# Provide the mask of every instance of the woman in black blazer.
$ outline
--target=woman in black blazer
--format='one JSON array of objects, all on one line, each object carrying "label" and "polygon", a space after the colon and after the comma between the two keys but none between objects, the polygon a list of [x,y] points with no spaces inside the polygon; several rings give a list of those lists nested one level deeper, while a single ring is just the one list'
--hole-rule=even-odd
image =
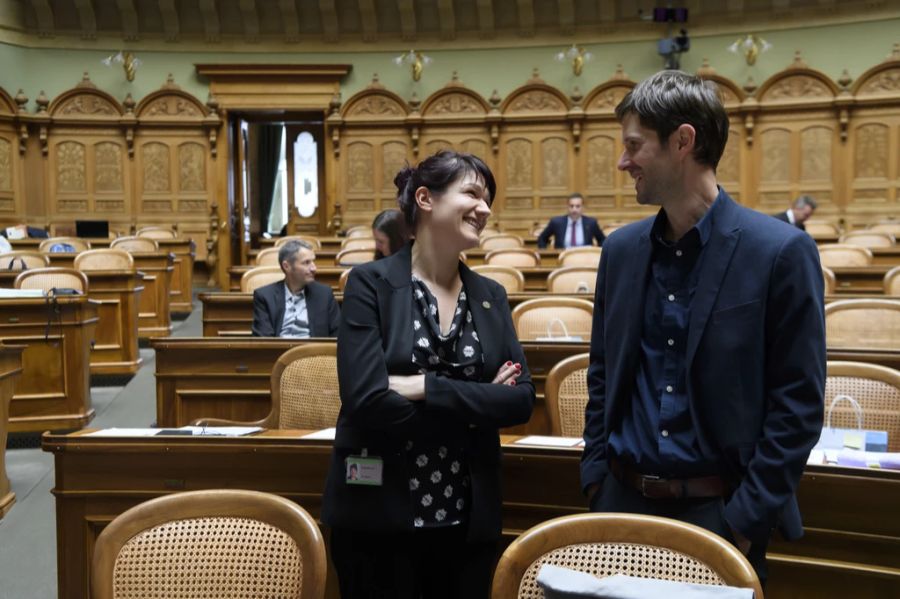
[{"label": "woman in black blazer", "polygon": [[459,261],[459,252],[477,246],[497,188],[491,172],[477,156],[445,151],[397,174],[398,200],[415,240],[390,257],[353,268],[345,290],[338,341],[338,371],[342,404],[324,498],[323,521],[332,528],[331,551],[344,599],[363,597],[487,597],[501,529],[499,429],[528,421],[536,395],[512,321],[504,287],[476,274]]}]

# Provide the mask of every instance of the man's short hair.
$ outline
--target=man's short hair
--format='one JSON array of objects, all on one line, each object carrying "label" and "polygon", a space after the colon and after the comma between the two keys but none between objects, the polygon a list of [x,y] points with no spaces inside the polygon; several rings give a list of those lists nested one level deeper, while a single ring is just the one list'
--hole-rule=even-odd
[{"label": "man's short hair", "polygon": [[813,197],[808,195],[800,195],[794,202],[793,206],[796,208],[801,208],[805,206],[810,206],[814,211],[817,207],[817,203]]},{"label": "man's short hair", "polygon": [[278,256],[278,262],[280,267],[284,261],[292,262],[297,253],[302,249],[313,250],[312,246],[307,242],[302,240],[290,240],[282,245],[279,249]]},{"label": "man's short hair", "polygon": [[672,70],[663,70],[642,81],[623,98],[616,108],[615,113],[620,122],[629,114],[636,114],[642,126],[655,131],[661,143],[666,143],[670,135],[682,124],[692,125],[696,133],[693,155],[698,163],[716,168],[727,142],[729,126],[729,121],[715,84],[684,72]]},{"label": "man's short hair", "polygon": [[570,200],[575,199],[581,199],[583,203],[584,201],[584,196],[579,192],[572,192],[567,199],[567,205]]}]

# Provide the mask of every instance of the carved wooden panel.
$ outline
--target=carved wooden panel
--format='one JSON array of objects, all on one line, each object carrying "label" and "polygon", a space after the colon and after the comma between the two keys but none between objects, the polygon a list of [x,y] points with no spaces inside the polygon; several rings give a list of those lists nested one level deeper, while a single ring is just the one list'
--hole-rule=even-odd
[{"label": "carved wooden panel", "polygon": [[796,75],[783,78],[766,90],[760,101],[800,101],[817,98],[829,98],[833,96],[832,92],[827,85],[817,78],[809,75]]},{"label": "carved wooden panel", "polygon": [[374,191],[373,149],[371,144],[364,142],[354,142],[348,145],[347,150],[348,171],[347,174],[347,188],[349,192],[370,192]]},{"label": "carved wooden panel", "polygon": [[[737,129],[729,129],[729,138],[717,168],[717,179],[722,183],[738,183],[740,180],[740,150],[742,143],[741,135]],[[737,190],[728,190],[733,195]]]},{"label": "carved wooden panel", "polygon": [[76,95],[65,100],[54,110],[54,114],[66,117],[79,117],[96,118],[117,117],[120,113],[117,107],[115,106],[105,98],[95,95],[86,93]]},{"label": "carved wooden panel", "polygon": [[430,103],[423,112],[423,116],[430,117],[475,116],[486,114],[486,110],[480,102],[467,93],[460,92],[444,93],[435,100]]},{"label": "carved wooden panel", "polygon": [[379,94],[374,94],[361,98],[349,105],[343,117],[348,120],[363,120],[377,118],[403,118],[406,114],[406,110],[399,102],[390,96]]},{"label": "carved wooden panel", "polygon": [[[194,142],[186,142],[178,145],[179,182],[178,189],[184,192],[201,192],[206,191],[206,175],[205,160],[206,150],[202,144]],[[205,205],[200,208],[205,210]]]},{"label": "carved wooden panel", "polygon": [[588,139],[586,144],[587,162],[587,172],[586,183],[588,191],[603,188],[613,187],[616,168],[615,141],[611,136],[599,135]]},{"label": "carved wooden panel", "polygon": [[113,142],[101,142],[94,145],[95,159],[95,179],[94,186],[95,190],[103,192],[123,192],[123,146]]},{"label": "carved wooden panel", "polygon": [[615,108],[627,94],[631,88],[622,86],[615,86],[604,90],[592,98],[585,107],[585,112],[589,114],[600,112],[613,112]]},{"label": "carved wooden panel", "polygon": [[788,182],[790,178],[790,132],[786,129],[774,128],[765,131],[760,135],[759,146],[761,150],[762,161],[759,176],[761,182]]},{"label": "carved wooden panel", "polygon": [[888,177],[889,141],[890,132],[888,126],[878,123],[869,123],[858,127],[855,131],[855,145],[854,178],[884,178]]},{"label": "carved wooden panel", "polygon": [[381,180],[382,182],[380,188],[386,192],[391,192],[396,190],[394,183],[394,178],[405,165],[407,161],[407,147],[405,143],[392,141],[384,143],[381,147],[382,159]]},{"label": "carved wooden panel", "polygon": [[459,146],[461,151],[467,153],[477,156],[487,163],[490,164],[490,156],[488,148],[488,144],[484,141],[479,139],[465,139]]},{"label": "carved wooden panel", "polygon": [[507,189],[531,189],[533,185],[533,165],[532,142],[526,139],[512,139],[507,142],[506,148],[507,152],[506,168],[507,182]]},{"label": "carved wooden panel", "polygon": [[157,98],[149,103],[139,112],[142,119],[150,119],[164,117],[191,118],[203,118],[203,113],[194,102],[182,97],[170,95]]},{"label": "carved wooden panel", "polygon": [[425,145],[425,152],[421,158],[426,158],[443,150],[455,150],[454,144],[447,140],[443,139],[438,139],[427,142]]},{"label": "carved wooden panel", "polygon": [[150,192],[170,191],[172,189],[170,173],[170,151],[168,145],[160,142],[147,142],[141,146],[141,161],[143,169],[143,191]]},{"label": "carved wooden panel", "polygon": [[12,144],[8,139],[0,137],[0,192],[13,192],[13,156],[12,158],[13,148]]},{"label": "carved wooden panel", "polygon": [[565,112],[567,108],[563,101],[555,95],[546,90],[536,89],[521,94],[511,102],[505,112],[506,114],[529,113],[546,113]]},{"label": "carved wooden panel", "polygon": [[886,94],[900,94],[900,66],[882,71],[871,77],[862,84],[857,93],[860,96]]},{"label": "carved wooden panel", "polygon": [[565,139],[557,137],[545,138],[541,143],[541,154],[542,180],[544,188],[569,188],[569,168],[568,151],[569,145]]},{"label": "carved wooden panel", "polygon": [[805,182],[818,181],[832,181],[832,142],[833,134],[831,129],[827,127],[815,126],[801,130],[800,137],[801,160],[800,179]]},{"label": "carved wooden panel", "polygon": [[74,141],[66,141],[57,145],[56,149],[57,163],[56,177],[57,181],[57,191],[62,192],[81,192],[86,191],[86,154],[84,144]]}]

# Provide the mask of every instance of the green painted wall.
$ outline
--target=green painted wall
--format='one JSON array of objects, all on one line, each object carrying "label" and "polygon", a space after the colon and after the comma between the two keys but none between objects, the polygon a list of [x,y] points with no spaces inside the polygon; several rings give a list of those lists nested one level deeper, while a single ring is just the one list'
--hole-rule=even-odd
[{"label": "green painted wall", "polygon": [[[127,83],[120,65],[108,69],[99,61],[117,49],[100,50],[23,48],[0,43],[0,86],[12,95],[21,87],[29,98],[29,111],[34,111],[34,100],[42,89],[50,99],[81,81],[82,72],[89,71],[91,78],[99,87],[121,100],[130,92],[137,101],[160,86],[170,71],[182,88],[205,101],[208,87],[194,72],[194,63],[234,62],[351,63],[354,68],[343,84],[344,100],[367,85],[376,71],[385,87],[407,98],[415,91],[421,100],[450,80],[453,70],[458,71],[460,80],[487,98],[496,88],[502,97],[531,78],[532,67],[539,67],[542,78],[548,83],[569,92],[577,84],[583,93],[612,76],[616,64],[621,63],[629,76],[636,81],[662,68],[662,59],[657,56],[654,41],[643,40],[630,43],[584,44],[596,57],[586,65],[582,77],[573,77],[570,66],[555,61],[554,56],[561,46],[497,49],[426,51],[435,61],[425,69],[422,81],[413,84],[407,67],[396,67],[391,60],[397,52],[319,53],[192,53],[136,51],[142,63],[134,82]],[[730,53],[725,48],[738,37],[730,34],[693,37],[691,51],[682,57],[682,69],[695,72],[706,56],[718,72],[742,84],[751,75],[758,84],[791,63],[795,50],[801,50],[808,64],[837,80],[845,67],[854,78],[886,57],[900,40],[900,18],[870,22],[760,32],[774,46],[752,66],[747,66],[742,56]]]}]

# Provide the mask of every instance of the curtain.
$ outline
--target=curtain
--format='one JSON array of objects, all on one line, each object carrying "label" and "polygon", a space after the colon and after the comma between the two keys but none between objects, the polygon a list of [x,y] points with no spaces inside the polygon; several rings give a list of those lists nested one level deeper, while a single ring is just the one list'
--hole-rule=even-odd
[{"label": "curtain", "polygon": [[280,125],[265,125],[260,127],[258,141],[258,168],[260,203],[260,222],[264,228],[268,227],[280,165],[282,139],[284,126]]}]

